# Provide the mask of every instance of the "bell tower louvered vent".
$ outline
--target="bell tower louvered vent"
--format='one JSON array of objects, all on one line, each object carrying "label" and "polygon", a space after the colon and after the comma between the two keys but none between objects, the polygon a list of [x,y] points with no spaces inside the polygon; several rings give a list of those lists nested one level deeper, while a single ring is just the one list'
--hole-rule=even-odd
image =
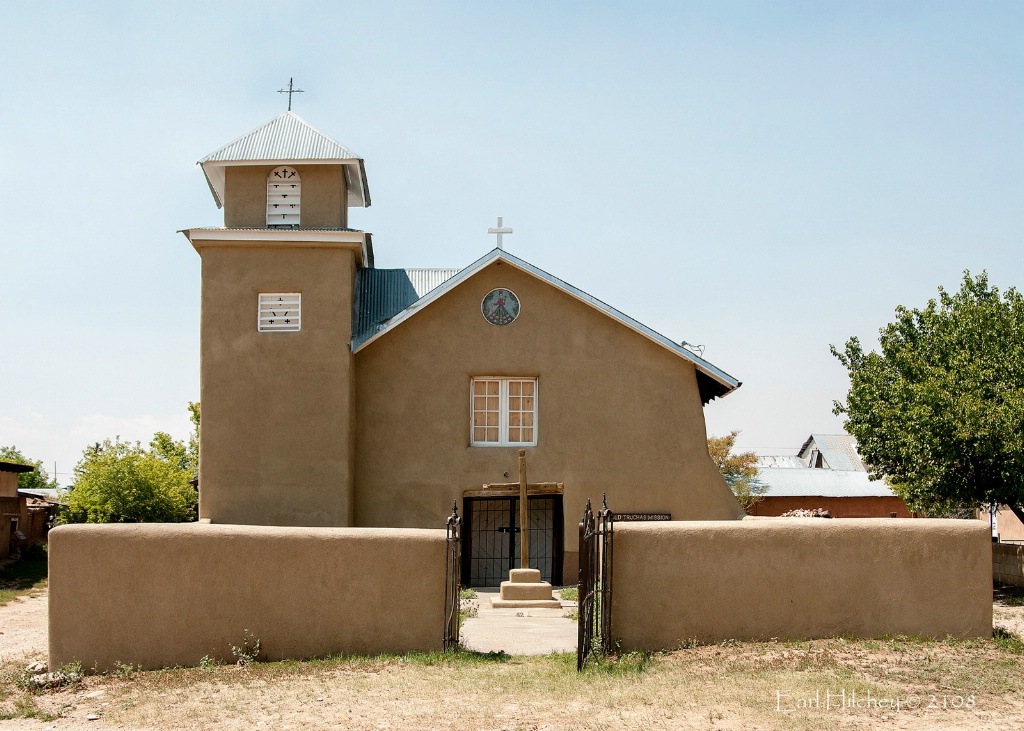
[{"label": "bell tower louvered vent", "polygon": [[267,190],[267,226],[273,228],[297,228],[300,224],[301,194],[301,185],[299,173],[295,168],[288,166],[281,166],[272,170],[268,177]]},{"label": "bell tower louvered vent", "polygon": [[300,332],[301,320],[301,293],[260,293],[258,311],[258,332]]}]

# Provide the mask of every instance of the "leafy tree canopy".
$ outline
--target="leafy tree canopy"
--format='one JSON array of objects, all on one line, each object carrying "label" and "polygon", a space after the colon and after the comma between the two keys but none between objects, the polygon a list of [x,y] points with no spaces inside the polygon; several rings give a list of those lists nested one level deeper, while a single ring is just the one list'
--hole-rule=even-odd
[{"label": "leafy tree canopy", "polygon": [[41,461],[30,459],[23,455],[16,446],[0,446],[0,461],[10,462],[31,465],[37,468],[32,472],[20,473],[18,477],[18,488],[36,490],[56,489],[57,485],[55,480],[51,480],[49,475],[43,467]]},{"label": "leafy tree canopy", "polygon": [[165,432],[156,432],[149,446],[160,456],[176,464],[183,470],[190,473],[194,478],[198,473],[199,439],[200,407],[199,402],[188,402],[188,408],[193,429],[187,442],[175,440]]},{"label": "leafy tree canopy", "polygon": [[131,443],[115,438],[87,448],[75,469],[75,482],[65,501],[59,520],[64,523],[135,522],[188,522],[196,519],[197,490],[191,483],[198,470],[198,456],[199,403],[188,403],[193,429],[188,442],[175,440],[166,432],[157,432],[146,449],[139,442]]},{"label": "leafy tree canopy", "polygon": [[75,480],[73,488],[68,494],[59,520],[64,523],[154,522],[185,522],[194,520],[197,492],[190,482],[192,476],[174,460],[166,458],[154,449],[144,449],[139,442],[131,443],[116,438],[88,448],[75,468]]},{"label": "leafy tree canopy", "polygon": [[710,456],[729,485],[741,506],[746,511],[763,498],[766,487],[757,480],[756,456],[753,452],[734,453],[735,442],[740,432],[734,430],[730,434],[719,437],[709,437],[707,441]]},{"label": "leafy tree canopy", "polygon": [[880,330],[880,352],[865,352],[856,336],[850,339],[842,352],[831,346],[832,352],[848,370],[851,384],[845,403],[835,402],[834,413],[846,415],[845,427],[858,441],[859,449],[875,478],[884,477],[912,509],[935,513],[967,505],[1003,504],[1020,516],[1024,505],[1024,297],[1012,287],[1002,293],[988,282],[987,272],[973,277],[965,271],[960,291],[951,294],[943,290],[922,309],[896,308],[896,320]]}]

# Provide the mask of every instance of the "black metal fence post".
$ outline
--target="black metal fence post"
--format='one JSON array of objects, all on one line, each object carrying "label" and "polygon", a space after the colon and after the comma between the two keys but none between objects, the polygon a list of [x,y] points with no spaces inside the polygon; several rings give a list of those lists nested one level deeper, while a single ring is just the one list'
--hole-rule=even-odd
[{"label": "black metal fence post", "polygon": [[607,505],[606,496],[596,519],[588,499],[582,520],[579,525],[578,633],[577,670],[581,672],[592,652],[605,653],[612,649],[612,542],[614,526],[614,515]]},{"label": "black metal fence post", "polygon": [[443,644],[444,651],[455,649],[459,644],[460,617],[461,569],[461,534],[462,518],[458,515],[457,500],[453,505],[453,513],[447,520],[446,555],[446,584],[445,607],[445,622]]}]

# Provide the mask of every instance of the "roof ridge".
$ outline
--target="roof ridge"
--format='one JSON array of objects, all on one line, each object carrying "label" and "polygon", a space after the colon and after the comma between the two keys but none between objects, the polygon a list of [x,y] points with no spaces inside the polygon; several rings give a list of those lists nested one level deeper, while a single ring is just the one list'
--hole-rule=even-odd
[{"label": "roof ridge", "polygon": [[302,118],[290,111],[282,113],[246,132],[201,158],[198,162],[198,165],[212,158],[219,153],[272,124],[284,116],[292,114],[301,120]]}]

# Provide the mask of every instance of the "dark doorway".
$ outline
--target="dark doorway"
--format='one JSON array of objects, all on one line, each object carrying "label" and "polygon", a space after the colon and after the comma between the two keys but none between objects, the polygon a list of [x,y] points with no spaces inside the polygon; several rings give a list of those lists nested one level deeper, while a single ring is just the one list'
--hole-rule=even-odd
[{"label": "dark doorway", "polygon": [[[465,524],[463,531],[462,575],[464,586],[493,587],[508,579],[509,570],[518,566],[520,529],[519,522],[519,497],[464,497]],[[543,580],[558,586],[562,584],[562,571],[564,536],[563,502],[561,495],[530,495],[528,499],[529,539],[529,560],[531,568],[539,569]]]}]

